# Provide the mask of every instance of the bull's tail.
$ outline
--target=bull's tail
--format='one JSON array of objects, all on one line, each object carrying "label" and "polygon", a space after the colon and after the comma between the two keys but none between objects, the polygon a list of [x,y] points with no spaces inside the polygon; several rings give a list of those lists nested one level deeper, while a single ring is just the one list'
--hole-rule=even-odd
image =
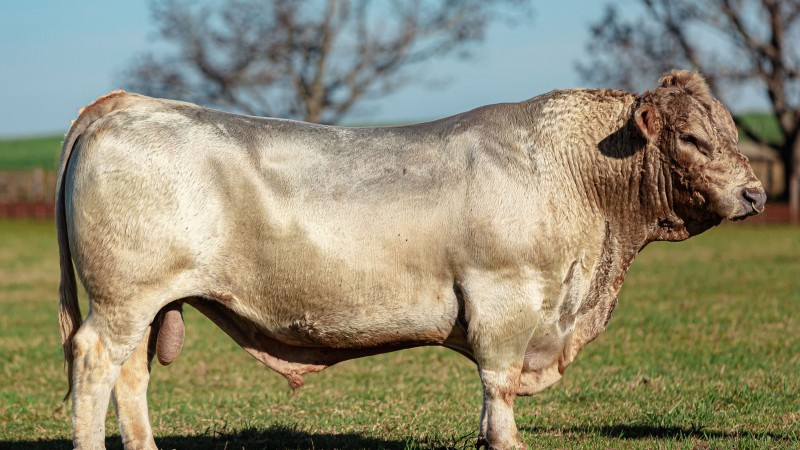
[{"label": "bull's tail", "polygon": [[66,227],[66,214],[64,210],[64,197],[63,188],[57,191],[56,210],[56,217],[57,235],[59,250],[61,280],[59,290],[59,321],[63,351],[68,375],[69,385],[68,390],[63,400],[66,401],[72,389],[73,350],[72,343],[73,338],[82,321],[77,295],[76,281]]},{"label": "bull's tail", "polygon": [[118,90],[99,98],[93,103],[80,111],[78,117],[72,124],[65,138],[62,149],[56,185],[55,211],[60,263],[60,272],[61,280],[59,290],[59,321],[63,351],[68,374],[69,385],[64,401],[68,398],[72,390],[73,376],[73,338],[81,324],[82,318],[78,301],[76,278],[71,254],[67,224],[65,197],[65,183],[67,168],[72,151],[78,139],[95,120],[122,106],[129,95],[122,90]]}]

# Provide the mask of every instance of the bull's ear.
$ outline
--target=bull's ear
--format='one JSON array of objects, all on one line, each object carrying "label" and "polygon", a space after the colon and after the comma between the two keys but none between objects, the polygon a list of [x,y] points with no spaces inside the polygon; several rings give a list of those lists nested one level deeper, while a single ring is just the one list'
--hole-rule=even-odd
[{"label": "bull's ear", "polygon": [[643,104],[635,111],[634,116],[637,126],[642,135],[649,141],[651,141],[657,137],[661,130],[661,119],[659,114],[655,108],[647,104]]}]

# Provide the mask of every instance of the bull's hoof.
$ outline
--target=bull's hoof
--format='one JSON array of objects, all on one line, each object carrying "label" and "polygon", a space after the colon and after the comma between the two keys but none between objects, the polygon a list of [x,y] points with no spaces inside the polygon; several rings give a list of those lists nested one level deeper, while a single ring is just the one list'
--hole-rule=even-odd
[{"label": "bull's hoof", "polygon": [[476,449],[481,450],[481,449],[494,450],[527,450],[527,447],[524,443],[517,439],[515,442],[507,443],[490,443],[486,437],[482,436],[478,436],[476,445]]}]

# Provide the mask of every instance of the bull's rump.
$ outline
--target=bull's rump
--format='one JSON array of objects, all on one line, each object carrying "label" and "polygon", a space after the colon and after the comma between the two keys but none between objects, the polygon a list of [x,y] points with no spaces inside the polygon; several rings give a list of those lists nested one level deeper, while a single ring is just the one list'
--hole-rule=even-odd
[{"label": "bull's rump", "polygon": [[140,296],[141,300],[121,308],[155,311],[162,305],[181,297],[200,296],[215,299],[271,336],[289,344],[335,347],[364,347],[408,341],[444,341],[459,313],[453,285],[462,255],[458,214],[464,206],[462,182],[447,146],[436,145],[437,138],[421,134],[422,129],[355,130],[230,115],[180,103],[143,99],[97,120],[83,135],[74,151],[66,178],[66,203],[70,240],[79,275],[97,305],[115,305],[115,299]]}]

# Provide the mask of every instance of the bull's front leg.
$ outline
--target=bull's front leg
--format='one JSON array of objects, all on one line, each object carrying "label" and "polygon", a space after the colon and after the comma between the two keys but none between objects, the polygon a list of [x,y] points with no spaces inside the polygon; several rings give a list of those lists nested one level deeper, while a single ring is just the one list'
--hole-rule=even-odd
[{"label": "bull's front leg", "polygon": [[521,363],[504,370],[490,370],[479,368],[483,389],[483,402],[477,448],[485,447],[491,449],[507,449],[514,448],[523,449],[527,447],[519,438],[515,421],[513,407],[520,376]]},{"label": "bull's front leg", "polygon": [[468,338],[476,361],[483,386],[483,403],[477,447],[487,447],[491,449],[525,449],[525,445],[519,438],[513,412],[514,399],[519,388],[526,347],[531,338],[536,322],[536,316],[532,301],[525,287],[505,279],[502,284],[482,281],[463,284],[465,299],[465,310],[468,321]]}]

